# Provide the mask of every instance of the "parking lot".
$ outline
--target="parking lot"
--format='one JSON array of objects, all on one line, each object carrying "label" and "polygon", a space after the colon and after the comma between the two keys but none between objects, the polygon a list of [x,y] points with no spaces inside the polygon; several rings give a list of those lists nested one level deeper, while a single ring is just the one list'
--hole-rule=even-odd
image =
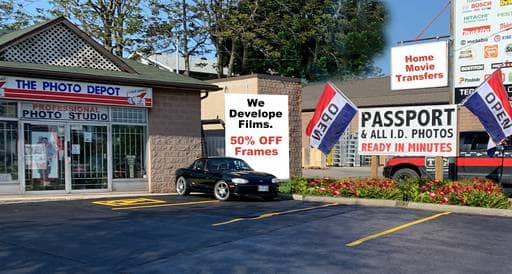
[{"label": "parking lot", "polygon": [[245,273],[433,273],[512,273],[512,267],[508,260],[512,254],[512,220],[505,218],[475,216],[441,212],[416,211],[397,208],[376,208],[282,200],[267,202],[248,199],[220,203],[207,196],[178,197],[180,196],[162,196],[0,205],[0,272],[5,273]]}]

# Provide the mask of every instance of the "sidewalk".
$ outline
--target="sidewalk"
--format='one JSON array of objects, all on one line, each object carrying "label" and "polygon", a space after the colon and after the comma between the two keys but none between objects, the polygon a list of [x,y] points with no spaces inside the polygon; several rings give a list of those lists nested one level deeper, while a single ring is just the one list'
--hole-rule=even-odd
[{"label": "sidewalk", "polygon": [[176,195],[173,193],[150,193],[143,191],[138,191],[136,192],[120,192],[86,193],[58,194],[53,193],[47,194],[34,193],[26,194],[12,194],[0,195],[0,204],[5,204],[26,203],[35,202],[58,201],[80,200],[89,199],[114,198],[149,196]]}]

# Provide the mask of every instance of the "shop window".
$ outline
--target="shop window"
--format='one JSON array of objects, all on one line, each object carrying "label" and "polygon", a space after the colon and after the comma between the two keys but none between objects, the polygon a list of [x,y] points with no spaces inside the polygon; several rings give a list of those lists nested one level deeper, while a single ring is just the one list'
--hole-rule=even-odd
[{"label": "shop window", "polygon": [[146,126],[130,125],[113,125],[112,128],[113,156],[113,178],[119,178],[128,179],[143,178],[145,171],[145,153],[146,131]]},{"label": "shop window", "polygon": [[111,111],[112,111],[112,122],[129,123],[146,123],[146,109],[142,108],[131,108],[113,107]]},{"label": "shop window", "polygon": [[9,121],[0,121],[0,182],[7,182],[18,179],[18,168],[17,145],[17,122]]},{"label": "shop window", "polygon": [[17,103],[15,102],[10,102],[0,101],[0,117],[7,118],[16,118],[17,116]]}]

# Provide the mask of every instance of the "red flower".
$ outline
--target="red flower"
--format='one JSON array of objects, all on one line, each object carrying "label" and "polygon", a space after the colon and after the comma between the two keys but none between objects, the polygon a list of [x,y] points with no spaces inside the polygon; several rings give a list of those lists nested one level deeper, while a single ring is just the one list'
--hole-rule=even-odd
[{"label": "red flower", "polygon": [[341,194],[340,192],[336,190],[336,191],[333,192],[334,195],[337,196]]},{"label": "red flower", "polygon": [[434,199],[436,196],[437,195],[433,192],[432,192],[429,194],[430,198]]},{"label": "red flower", "polygon": [[325,187],[321,187],[318,189],[322,192],[325,192],[327,189]]},{"label": "red flower", "polygon": [[444,203],[446,203],[450,200],[446,197],[443,197],[442,202]]}]

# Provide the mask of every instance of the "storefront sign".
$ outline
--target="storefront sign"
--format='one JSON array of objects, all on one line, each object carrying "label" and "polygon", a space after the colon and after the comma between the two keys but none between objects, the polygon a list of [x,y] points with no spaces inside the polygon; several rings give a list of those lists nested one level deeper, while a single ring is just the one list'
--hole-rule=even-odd
[{"label": "storefront sign", "polygon": [[391,53],[391,90],[397,90],[424,88],[448,86],[448,46],[446,41],[397,47],[392,48]]},{"label": "storefront sign", "polygon": [[21,117],[27,119],[57,120],[76,121],[105,122],[110,121],[108,108],[100,106],[92,105],[57,104],[41,103],[21,103]]},{"label": "storefront sign", "polygon": [[225,94],[225,146],[226,156],[240,158],[244,160],[255,170],[271,173],[280,179],[289,179],[289,147],[288,96],[284,95],[261,95],[239,94]]},{"label": "storefront sign", "polygon": [[512,35],[510,31],[512,28],[512,5],[510,5],[508,0],[487,0],[483,1],[469,0],[456,0],[454,3],[454,58],[453,80],[454,90],[454,103],[460,103],[480,85],[492,72],[501,66],[505,85],[510,97],[512,94],[512,67],[507,64],[511,61],[512,45]]},{"label": "storefront sign", "polygon": [[456,143],[457,137],[457,107],[454,105],[442,105],[440,106],[404,107],[390,108],[377,108],[359,109],[358,153],[362,155],[384,155],[407,156],[440,156],[449,157],[456,156],[457,152]]},{"label": "storefront sign", "polygon": [[11,99],[22,99],[39,100],[63,102],[72,102],[111,105],[147,107],[152,107],[152,88],[140,87],[122,86],[91,83],[75,82],[17,77],[5,76],[0,76],[0,97]]}]

